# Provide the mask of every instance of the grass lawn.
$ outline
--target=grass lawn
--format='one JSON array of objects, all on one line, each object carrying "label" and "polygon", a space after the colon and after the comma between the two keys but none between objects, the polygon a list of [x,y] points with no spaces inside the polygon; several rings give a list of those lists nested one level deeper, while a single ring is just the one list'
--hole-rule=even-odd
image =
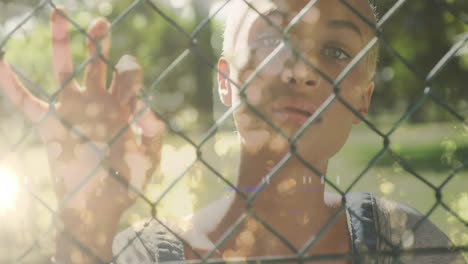
[{"label": "grass lawn", "polygon": [[[385,152],[351,189],[351,191],[369,191],[381,197],[385,197],[408,205],[416,209],[423,214],[427,214],[437,201],[435,190],[439,188],[442,196],[441,201],[461,217],[464,221],[468,223],[468,167],[463,168],[449,178],[461,161],[468,165],[468,128],[448,124],[429,124],[419,126],[403,127],[397,130],[390,138],[390,149],[396,152],[398,158]],[[349,143],[343,148],[342,152],[333,159],[329,173],[329,179],[343,189],[348,188],[353,180],[368,166],[370,161],[383,149],[383,140],[362,126],[351,135]],[[456,245],[468,245],[468,228],[440,205],[430,214],[429,219],[445,232]],[[407,172],[405,165],[414,173]],[[399,160],[404,162],[405,166],[400,165]],[[468,252],[464,256],[468,261]],[[416,176],[422,177],[422,181]],[[446,180],[448,181],[440,188]]]}]

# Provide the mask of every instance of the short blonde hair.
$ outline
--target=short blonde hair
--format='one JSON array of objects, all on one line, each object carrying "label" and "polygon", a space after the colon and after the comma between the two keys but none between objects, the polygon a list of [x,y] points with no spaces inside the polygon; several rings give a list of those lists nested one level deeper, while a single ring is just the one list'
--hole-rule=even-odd
[{"label": "short blonde hair", "polygon": [[[236,50],[235,45],[242,22],[245,18],[250,7],[243,1],[249,2],[253,0],[232,0],[230,4],[230,11],[226,20],[225,25],[223,36],[223,55],[228,62],[232,62],[232,57],[236,55]],[[374,75],[375,75],[378,61],[379,46],[378,42],[367,54],[365,58],[366,68],[368,73],[369,80],[373,79]],[[375,1],[369,0],[368,2],[370,7],[369,12],[370,20],[375,26],[378,20],[376,8]]]}]

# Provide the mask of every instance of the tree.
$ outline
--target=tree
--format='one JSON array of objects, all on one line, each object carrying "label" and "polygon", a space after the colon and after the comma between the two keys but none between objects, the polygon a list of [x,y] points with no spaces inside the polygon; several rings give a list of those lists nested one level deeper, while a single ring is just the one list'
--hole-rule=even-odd
[{"label": "tree", "polygon": [[[380,109],[392,109],[402,102],[409,108],[424,94],[425,87],[431,87],[434,96],[446,102],[461,114],[468,115],[467,101],[468,93],[465,85],[468,81],[468,53],[459,54],[452,59],[431,82],[425,82],[426,77],[437,63],[465,33],[468,29],[467,17],[468,9],[468,1],[454,1],[450,4],[443,1],[433,1],[407,1],[384,25],[381,41],[382,45],[380,64],[380,69],[377,76],[378,86],[373,103]],[[431,106],[425,106],[411,117],[412,122],[449,120],[450,116],[443,110],[439,108],[434,111],[435,104]],[[384,14],[396,2],[392,0],[380,1],[379,13]],[[397,54],[401,55],[405,63],[399,58]]]}]

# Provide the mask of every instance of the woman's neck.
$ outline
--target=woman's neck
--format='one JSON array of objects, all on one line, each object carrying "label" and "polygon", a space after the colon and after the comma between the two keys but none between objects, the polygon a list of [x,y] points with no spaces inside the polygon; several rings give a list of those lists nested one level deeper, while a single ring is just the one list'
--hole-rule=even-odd
[{"label": "woman's neck", "polygon": [[[324,185],[321,177],[302,164],[298,159],[292,158],[282,165],[273,176],[272,172],[281,159],[258,154],[253,156],[242,151],[237,188],[248,196],[258,191],[257,196],[252,203],[252,211],[261,219],[282,235],[297,248],[301,248],[311,236],[321,230],[332,214],[332,209],[326,203],[324,197]],[[276,237],[259,224],[253,225],[251,221],[256,222],[255,217],[247,216],[247,221],[231,236],[221,248],[221,252],[239,252],[239,241],[239,237],[248,237],[247,233],[257,239],[254,248],[246,255],[259,256],[270,251],[280,254],[288,251]],[[208,235],[213,242],[219,241],[225,234],[247,210],[247,205],[244,198],[237,194],[227,213],[215,231]],[[317,171],[326,173],[328,161],[311,163]],[[256,187],[263,182],[266,182],[264,187],[260,192]],[[252,226],[256,226],[255,231],[249,230]],[[268,241],[268,245],[259,241],[263,237],[263,242]],[[241,241],[240,245],[246,245]],[[266,177],[271,174],[271,178]]]},{"label": "woman's neck", "polygon": [[[293,156],[285,162],[281,162],[281,157],[276,157],[261,154],[251,155],[248,152],[242,151],[237,188],[249,195],[257,192],[257,196],[252,204],[255,212],[285,214],[293,214],[292,211],[299,212],[309,212],[312,210],[321,210],[325,209],[324,196],[324,191],[325,185],[321,176],[326,174],[328,161],[309,162],[317,172],[321,172],[321,174],[316,173]],[[264,186],[261,191],[257,187],[264,182]]]}]

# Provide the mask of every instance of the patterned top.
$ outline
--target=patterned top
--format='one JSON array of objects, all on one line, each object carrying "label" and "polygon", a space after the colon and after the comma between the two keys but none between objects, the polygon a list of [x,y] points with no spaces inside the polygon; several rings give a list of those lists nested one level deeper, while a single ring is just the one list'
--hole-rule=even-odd
[{"label": "patterned top", "polygon": [[[349,262],[353,264],[364,263],[414,263],[418,264],[443,263],[466,264],[462,255],[449,249],[452,245],[447,236],[430,221],[423,219],[422,215],[413,208],[385,199],[379,199],[368,193],[349,193],[346,197],[346,210],[352,257]],[[167,225],[154,219],[133,226],[123,231],[114,238],[113,251],[116,264],[155,264],[184,263],[185,256],[183,245],[169,229],[193,246],[197,242],[192,242],[189,233]],[[413,250],[397,256],[392,249]],[[210,208],[204,208],[205,212]],[[400,261],[395,262],[397,257]]]}]

